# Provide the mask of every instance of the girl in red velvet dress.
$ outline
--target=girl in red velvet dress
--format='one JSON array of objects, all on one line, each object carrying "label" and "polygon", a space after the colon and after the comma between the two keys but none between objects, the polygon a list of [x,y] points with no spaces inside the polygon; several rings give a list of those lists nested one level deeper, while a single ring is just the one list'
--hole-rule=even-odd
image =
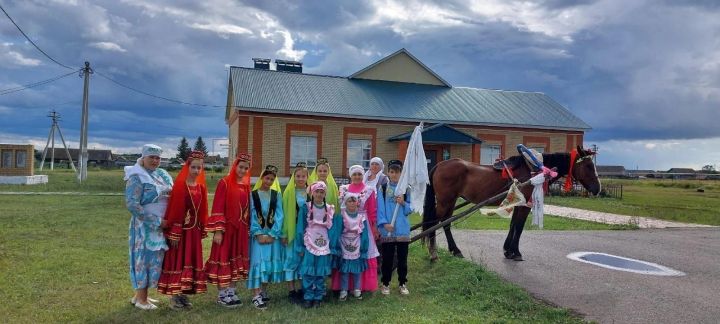
[{"label": "girl in red velvet dress", "polygon": [[208,210],[207,191],[203,163],[204,156],[202,152],[193,151],[180,172],[173,186],[165,216],[167,226],[164,231],[169,248],[165,255],[162,271],[158,283],[158,292],[171,296],[170,307],[178,309],[192,306],[185,294],[196,294],[206,292],[206,276],[203,270],[202,239],[206,236],[205,232]]},{"label": "girl in red velvet dress", "polygon": [[211,213],[206,230],[208,233],[213,231],[213,241],[209,258],[205,265],[205,269],[210,283],[218,286],[219,293],[217,303],[225,307],[236,307],[241,305],[241,301],[236,292],[236,281],[246,280],[249,267],[249,208],[251,155],[242,153],[234,162],[229,174],[218,182]]}]

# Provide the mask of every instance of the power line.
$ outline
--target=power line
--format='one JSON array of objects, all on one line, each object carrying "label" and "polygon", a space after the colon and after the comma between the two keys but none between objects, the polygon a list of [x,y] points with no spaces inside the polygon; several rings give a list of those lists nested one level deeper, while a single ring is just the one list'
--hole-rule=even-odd
[{"label": "power line", "polygon": [[43,80],[20,86],[14,88],[10,88],[2,90],[0,90],[0,96],[32,88],[53,82],[69,76],[75,74],[81,70],[75,70],[75,71],[57,76],[49,79]]},{"label": "power line", "polygon": [[50,56],[44,51],[28,37],[25,33],[11,17],[5,10],[2,6],[3,5],[0,5],[0,9],[20,32],[33,46],[45,56],[52,61],[57,64],[65,68],[70,69],[76,69],[74,68],[69,66],[61,63],[56,60]]},{"label": "power line", "polygon": [[119,82],[104,74],[96,70],[95,69],[95,73],[104,78],[119,86],[138,93],[151,97],[171,102],[185,105],[202,107],[213,108],[226,108],[226,105],[215,105],[203,104],[187,102],[179,100],[157,95],[129,86]]}]

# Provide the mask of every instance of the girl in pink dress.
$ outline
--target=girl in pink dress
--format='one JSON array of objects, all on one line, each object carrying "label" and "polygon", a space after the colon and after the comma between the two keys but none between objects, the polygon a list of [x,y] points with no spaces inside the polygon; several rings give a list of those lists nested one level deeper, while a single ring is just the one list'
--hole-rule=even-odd
[{"label": "girl in pink dress", "polygon": [[[377,246],[375,242],[379,235],[377,228],[377,204],[375,190],[365,185],[363,179],[364,169],[359,165],[354,165],[349,168],[349,172],[351,179],[351,184],[340,186],[340,201],[342,201],[345,193],[348,192],[359,194],[359,210],[367,215],[367,219],[369,224],[371,237],[369,243],[367,255],[368,265],[367,269],[361,274],[361,290],[372,292],[376,290],[378,286],[377,269],[377,258],[379,254]],[[341,275],[335,268],[332,275],[332,290],[341,290]],[[350,281],[348,290],[352,290],[356,289]]]}]

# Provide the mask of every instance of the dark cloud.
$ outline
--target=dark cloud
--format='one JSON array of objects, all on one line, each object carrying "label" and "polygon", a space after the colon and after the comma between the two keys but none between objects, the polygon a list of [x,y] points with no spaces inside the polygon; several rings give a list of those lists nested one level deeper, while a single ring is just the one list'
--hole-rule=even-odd
[{"label": "dark cloud", "polygon": [[[460,86],[545,92],[595,128],[588,135],[589,140],[706,138],[720,136],[714,121],[720,119],[720,42],[720,22],[715,1],[675,2],[639,2],[546,0],[527,5],[504,1],[473,3],[458,0],[393,2],[355,1],[161,1],[126,0],[87,3],[19,1],[3,5],[34,40],[56,59],[78,68],[87,59],[96,70],[123,83],[154,94],[190,102],[217,105],[225,104],[227,76],[226,65],[251,66],[250,57],[302,58],[306,72],[347,76],[404,46],[454,86]],[[148,136],[226,137],[223,109],[208,109],[172,103],[131,92],[96,75],[91,78],[91,137],[125,139],[133,144]],[[2,132],[43,138],[48,133],[47,111],[54,107],[64,115],[63,128],[67,137],[77,138],[82,79],[73,76],[46,86],[0,97],[0,126]],[[0,89],[61,75],[65,70],[48,61],[23,39],[6,19],[0,18]],[[121,140],[113,140],[113,145],[124,146]]]}]

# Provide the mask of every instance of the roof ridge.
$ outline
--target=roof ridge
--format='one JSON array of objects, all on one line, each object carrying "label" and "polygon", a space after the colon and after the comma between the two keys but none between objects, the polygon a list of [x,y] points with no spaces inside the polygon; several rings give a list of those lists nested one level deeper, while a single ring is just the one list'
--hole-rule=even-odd
[{"label": "roof ridge", "polygon": [[486,88],[479,88],[463,86],[454,86],[453,88],[463,89],[480,90],[494,91],[503,92],[510,92],[527,93],[538,94],[547,95],[543,92],[535,91],[515,90],[498,89]]},{"label": "roof ridge", "polygon": [[230,66],[231,69],[239,69],[256,71],[261,72],[266,72],[281,73],[295,75],[305,75],[309,76],[326,77],[333,78],[348,79],[348,77],[331,75],[315,74],[312,73],[298,72],[283,71],[271,70],[259,69],[250,67],[234,66]]}]

